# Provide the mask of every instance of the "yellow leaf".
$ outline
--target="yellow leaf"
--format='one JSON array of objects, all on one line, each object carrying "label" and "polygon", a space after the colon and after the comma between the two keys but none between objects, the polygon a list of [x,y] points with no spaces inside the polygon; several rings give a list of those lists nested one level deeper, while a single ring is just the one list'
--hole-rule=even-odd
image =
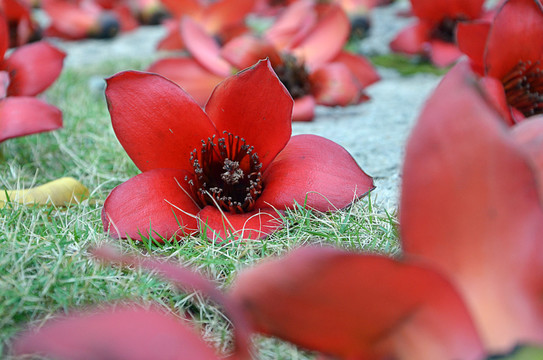
[{"label": "yellow leaf", "polygon": [[64,177],[33,188],[17,190],[0,190],[0,208],[4,207],[8,199],[12,202],[28,205],[35,205],[33,204],[62,206],[77,203],[89,197],[89,191],[85,186],[75,179],[71,177]]}]

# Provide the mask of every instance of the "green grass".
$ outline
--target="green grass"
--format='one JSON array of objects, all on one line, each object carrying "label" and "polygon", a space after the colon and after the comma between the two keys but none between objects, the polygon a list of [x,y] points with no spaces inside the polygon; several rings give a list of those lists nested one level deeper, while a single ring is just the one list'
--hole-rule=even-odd
[{"label": "green grass", "polygon": [[[0,354],[8,349],[11,338],[27,324],[40,324],[55,315],[106,301],[124,301],[155,302],[177,314],[190,313],[196,318],[204,337],[223,351],[230,345],[228,325],[220,311],[196,294],[180,294],[170,285],[145,271],[124,269],[98,264],[89,255],[89,248],[105,243],[115,243],[123,252],[158,256],[187,264],[199,269],[225,289],[233,280],[237,272],[267,256],[278,255],[303,244],[331,244],[347,248],[395,254],[398,250],[395,216],[375,207],[369,197],[344,210],[331,214],[318,214],[299,207],[285,213],[285,227],[265,240],[216,244],[209,243],[204,236],[193,236],[183,241],[160,244],[110,240],[103,232],[100,217],[101,207],[110,190],[138,172],[114,136],[102,91],[92,90],[88,83],[125,69],[143,69],[145,62],[106,63],[83,69],[66,69],[56,83],[46,94],[47,100],[63,110],[65,126],[62,130],[10,140],[0,144],[0,189],[15,189],[39,184],[64,176],[74,176],[91,190],[91,199],[70,208],[31,207],[10,203],[0,211],[0,329]],[[260,359],[302,359],[312,357],[290,345],[271,339],[257,340]]]},{"label": "green grass", "polygon": [[418,56],[409,57],[401,54],[391,53],[390,54],[371,56],[370,59],[372,63],[378,66],[394,69],[402,76],[409,76],[421,73],[426,73],[441,76],[448,72],[449,68],[438,68],[431,64],[428,59]]}]

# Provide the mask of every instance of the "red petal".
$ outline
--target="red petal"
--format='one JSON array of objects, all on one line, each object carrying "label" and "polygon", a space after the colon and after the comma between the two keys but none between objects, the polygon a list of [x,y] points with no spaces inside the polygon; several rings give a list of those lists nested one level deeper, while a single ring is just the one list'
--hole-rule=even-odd
[{"label": "red petal", "polygon": [[8,28],[7,21],[4,16],[0,13],[0,59],[4,59],[5,55],[6,52],[9,47],[9,30]]},{"label": "red petal", "polygon": [[461,22],[457,24],[456,31],[457,44],[460,51],[467,55],[474,64],[477,69],[484,69],[484,53],[489,31],[490,31],[491,23],[487,21],[475,21],[473,22]]},{"label": "red petal", "polygon": [[220,32],[220,31],[229,27],[235,26],[243,22],[246,16],[251,12],[255,5],[255,0],[219,0],[210,3],[203,15],[202,20],[208,30],[214,33]]},{"label": "red petal", "polygon": [[254,152],[257,153],[262,164],[262,172],[274,158],[284,147],[291,136],[291,118],[293,102],[288,92],[276,76],[268,61],[261,61],[253,67],[226,79],[216,87],[207,104],[205,109],[209,117],[213,121],[220,133],[226,131],[245,139],[247,144],[254,147]]},{"label": "red petal", "polygon": [[42,92],[46,89],[57,79],[61,72],[66,54],[56,48],[45,42],[38,42],[18,47],[4,62],[4,69],[12,73],[11,82],[7,93],[12,96],[34,96]]},{"label": "red petal", "polygon": [[275,208],[284,209],[293,206],[295,202],[322,211],[336,210],[347,206],[354,200],[365,195],[374,188],[373,181],[358,165],[349,153],[341,146],[325,138],[314,135],[294,135],[285,148],[276,158],[265,173],[263,178],[264,188],[262,195],[257,201],[257,207],[267,204]]},{"label": "red petal", "polygon": [[311,32],[299,43],[295,45],[293,52],[297,58],[303,60],[308,69],[315,69],[336,57],[344,46],[348,38],[350,30],[349,20],[342,8],[338,5],[330,5],[326,13],[313,28]]},{"label": "red petal", "polygon": [[159,74],[174,82],[184,89],[202,107],[205,105],[216,85],[220,83],[224,78],[208,71],[192,58],[188,57],[173,57],[171,58],[163,58],[151,64],[147,71]]},{"label": "red petal", "polygon": [[160,236],[169,240],[173,235],[178,237],[195,232],[197,228],[197,221],[195,216],[200,210],[189,195],[185,177],[191,175],[184,171],[172,169],[154,169],[138,175],[132,178],[113,189],[105,201],[102,213],[102,220],[105,231],[115,238],[129,238],[141,240],[143,236],[161,240]]},{"label": "red petal", "polygon": [[530,117],[528,121],[523,121],[512,128],[512,134],[514,138],[526,152],[531,159],[538,176],[538,181],[540,194],[543,198],[543,116]]},{"label": "red petal", "polygon": [[412,55],[419,54],[424,52],[424,44],[428,41],[430,37],[429,33],[431,29],[429,25],[425,23],[417,23],[401,30],[391,42],[390,47],[392,51]]},{"label": "red petal", "polygon": [[208,238],[212,241],[217,242],[221,242],[225,240],[252,239],[259,239],[267,236],[283,226],[282,220],[275,210],[270,208],[262,208],[241,214],[236,214],[220,211],[213,206],[206,206],[198,215],[200,222],[200,230],[205,231]]},{"label": "red petal", "polygon": [[51,31],[54,33],[46,35],[53,36],[57,36],[70,39],[81,39],[87,37],[90,30],[98,24],[98,14],[86,11],[74,3],[61,0],[42,0],[42,8],[51,20],[47,33]]},{"label": "red petal", "polygon": [[203,10],[203,6],[199,0],[161,0],[161,2],[172,14],[176,18],[180,18],[185,15],[196,16],[200,14]]},{"label": "red petal", "polygon": [[219,359],[212,349],[197,335],[176,317],[157,308],[146,309],[138,305],[123,305],[118,307],[110,306],[49,321],[37,331],[28,331],[15,341],[14,348],[14,353],[18,355],[37,354],[60,359],[120,359],[143,360],[154,359],[158,360],[189,359]]},{"label": "red petal", "polygon": [[363,56],[342,51],[332,62],[339,62],[345,64],[356,78],[362,87],[366,87],[380,80],[380,76],[370,61]]},{"label": "red petal", "polygon": [[292,114],[292,121],[311,121],[314,119],[315,113],[316,102],[315,98],[311,95],[307,95],[300,98],[295,99]]},{"label": "red petal", "polygon": [[479,83],[484,89],[489,101],[495,108],[500,114],[503,119],[505,123],[511,126],[515,123],[512,117],[511,113],[511,109],[507,102],[505,91],[503,85],[500,80],[490,77],[483,77],[479,79]]},{"label": "red petal", "polygon": [[385,257],[356,254],[330,248],[309,248],[296,249],[283,259],[265,262],[240,274],[231,293],[232,298],[242,306],[258,331],[284,339],[306,348],[344,359],[479,359],[484,352],[467,310],[460,296],[446,279],[430,269],[412,264],[404,264]]},{"label": "red petal", "polygon": [[329,106],[345,106],[358,103],[361,100],[362,88],[354,76],[350,71],[348,67],[341,63],[333,63],[326,64],[313,72],[309,77],[312,93],[318,104]]},{"label": "red petal", "polygon": [[268,58],[273,66],[282,62],[279,54],[272,44],[265,39],[256,38],[256,36],[247,34],[234,38],[223,46],[221,50],[221,56],[233,65],[239,69],[244,69],[257,63],[259,60]]},{"label": "red petal", "polygon": [[500,79],[515,67],[519,61],[530,61],[535,62],[542,59],[543,55],[543,38],[541,35],[543,32],[543,7],[539,1],[535,0],[514,0],[507,1],[496,15],[489,33],[485,58],[486,69],[488,75]]},{"label": "red petal", "polygon": [[31,97],[9,97],[0,101],[0,142],[12,138],[48,131],[54,130],[62,127],[62,114],[59,109],[38,99]]},{"label": "red petal", "polygon": [[449,66],[453,64],[464,54],[459,50],[455,44],[453,44],[438,40],[432,40],[429,45],[430,51],[430,56],[431,62],[435,65],[439,67],[445,67]]},{"label": "red petal", "polygon": [[227,76],[231,74],[233,70],[231,65],[227,61],[220,57],[220,48],[215,39],[206,33],[202,26],[193,20],[185,16],[181,21],[181,35],[188,51],[196,60],[214,74],[221,76]]},{"label": "red petal", "polygon": [[161,39],[157,45],[157,50],[179,50],[184,49],[185,45],[181,37],[180,26],[179,20],[173,19],[167,19],[162,22],[162,24],[166,31],[166,35]]},{"label": "red petal", "polygon": [[190,161],[190,152],[194,149],[199,147],[202,140],[216,134],[216,130],[206,115],[190,96],[175,84],[160,76],[143,72],[127,71],[113,76],[107,79],[106,97],[113,127],[118,139],[131,158],[141,171],[157,168],[171,168],[184,169],[192,171],[193,167]]},{"label": "red petal", "polygon": [[416,16],[422,19],[435,22],[439,22],[446,17],[455,18],[462,16],[472,19],[480,17],[485,0],[446,0],[442,1],[428,0],[411,0],[412,10],[415,15]]},{"label": "red petal", "polygon": [[428,101],[408,142],[403,172],[402,197],[400,211],[401,232],[405,253],[419,256],[434,264],[451,277],[464,294],[482,336],[490,352],[502,353],[518,343],[543,342],[543,308],[538,290],[542,288],[543,210],[540,203],[534,174],[527,159],[510,137],[497,113],[482,97],[466,64],[460,64],[451,70]]},{"label": "red petal", "polygon": [[264,33],[264,37],[272,43],[278,49],[284,49],[288,48],[293,44],[299,41],[307,36],[309,32],[313,29],[317,21],[317,15],[314,8],[314,3],[311,1],[303,0],[299,0],[286,7],[285,9],[269,29]]}]

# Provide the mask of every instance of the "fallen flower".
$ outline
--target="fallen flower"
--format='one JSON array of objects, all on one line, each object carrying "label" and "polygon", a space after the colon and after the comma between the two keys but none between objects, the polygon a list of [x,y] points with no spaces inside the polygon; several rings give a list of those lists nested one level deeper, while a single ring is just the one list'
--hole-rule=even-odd
[{"label": "fallen flower", "polygon": [[[542,75],[543,67],[541,63],[543,59],[543,4],[538,0],[508,0],[499,8],[493,21],[466,23],[459,27],[458,36],[459,48],[469,56],[474,69],[482,74],[481,83],[492,97],[495,104],[511,125],[522,120],[526,117],[543,113],[543,79]],[[531,45],[525,47],[525,41]]]},{"label": "fallen flower", "polygon": [[268,61],[261,61],[253,67],[228,78],[217,86],[203,110],[191,97],[174,83],[156,74],[130,71],[120,73],[107,80],[106,96],[114,130],[121,144],[142,173],[115,188],[105,201],[102,218],[105,230],[115,237],[141,239],[145,236],[169,238],[194,233],[199,229],[206,232],[210,239],[223,240],[232,235],[236,238],[261,238],[282,226],[279,212],[298,203],[320,211],[326,211],[345,207],[374,188],[372,179],[363,172],[346,150],[329,140],[313,135],[300,135],[291,138],[291,121],[292,99],[273,71]]},{"label": "fallen flower", "polygon": [[21,46],[15,49],[9,56],[5,56],[8,46],[8,28],[4,18],[0,16],[0,56],[3,60],[0,70],[0,142],[12,138],[56,129],[62,127],[62,114],[59,109],[34,97],[49,87],[58,77],[62,69],[65,54],[56,48],[45,42],[38,42]]},{"label": "fallen flower", "polygon": [[15,47],[38,40],[42,37],[42,31],[39,24],[33,18],[30,6],[24,2],[17,0],[2,0],[0,3],[0,9],[8,24],[9,32],[9,47]]},{"label": "fallen flower", "polygon": [[455,31],[458,23],[477,19],[483,15],[483,8],[484,0],[473,0],[469,1],[457,0],[445,0],[441,1],[427,0],[411,0],[412,11],[417,18],[415,23],[400,31],[389,45],[393,51],[412,55],[421,55],[429,57],[432,63],[440,67],[445,67],[454,63],[462,54],[455,44]]},{"label": "fallen flower", "polygon": [[266,262],[239,275],[231,294],[245,310],[257,330],[265,334],[280,337],[311,350],[345,359],[359,358],[386,359],[483,359],[490,355],[507,353],[521,344],[543,344],[543,308],[540,293],[543,286],[543,265],[542,256],[543,210],[538,191],[539,177],[528,156],[515,140],[492,105],[483,96],[466,64],[459,64],[447,75],[427,102],[409,139],[404,165],[400,214],[400,235],[404,251],[400,259],[321,248],[301,249],[282,259]]}]

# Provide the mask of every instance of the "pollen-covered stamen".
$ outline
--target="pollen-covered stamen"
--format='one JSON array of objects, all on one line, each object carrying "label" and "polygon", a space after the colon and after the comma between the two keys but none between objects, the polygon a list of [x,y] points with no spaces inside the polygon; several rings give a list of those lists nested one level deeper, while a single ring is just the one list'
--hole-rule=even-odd
[{"label": "pollen-covered stamen", "polygon": [[455,43],[455,32],[458,22],[467,20],[467,18],[463,16],[453,18],[449,17],[445,17],[433,30],[431,34],[431,38],[441,40],[448,43]]},{"label": "pollen-covered stamen", "polygon": [[521,112],[526,116],[530,116],[543,113],[543,67],[540,61],[533,62],[529,61],[520,61],[507,75],[502,78],[502,82],[504,87],[508,104]]},{"label": "pollen-covered stamen", "polygon": [[282,83],[286,87],[293,99],[302,97],[310,93],[311,87],[310,89],[309,75],[303,63],[299,63],[295,57],[288,54],[282,55],[282,63],[278,65],[274,66],[274,70]]},{"label": "pollen-covered stamen", "polygon": [[236,213],[241,213],[249,211],[253,208],[256,200],[262,191],[261,169],[262,165],[252,146],[247,145],[245,139],[224,131],[225,137],[219,138],[213,137],[203,141],[200,151],[194,149],[189,156],[194,169],[195,179],[186,179],[192,190],[197,202],[202,206],[209,205],[219,206],[223,210]]}]

